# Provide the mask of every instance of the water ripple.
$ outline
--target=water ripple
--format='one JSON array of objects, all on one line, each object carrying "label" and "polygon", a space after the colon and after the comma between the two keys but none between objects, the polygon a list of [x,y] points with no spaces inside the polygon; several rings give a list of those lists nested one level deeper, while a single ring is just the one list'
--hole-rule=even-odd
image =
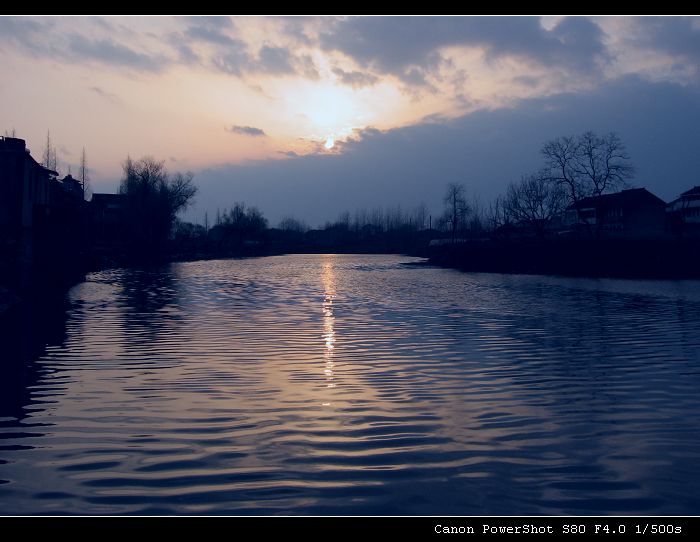
[{"label": "water ripple", "polygon": [[94,273],[71,291],[63,341],[47,346],[33,365],[36,375],[27,385],[20,416],[0,410],[0,504],[4,513],[277,514],[696,514],[697,463],[700,458],[700,290],[698,282],[657,282],[469,274],[414,264],[416,259],[393,256],[297,255],[256,259],[191,262],[144,270],[115,269]]}]

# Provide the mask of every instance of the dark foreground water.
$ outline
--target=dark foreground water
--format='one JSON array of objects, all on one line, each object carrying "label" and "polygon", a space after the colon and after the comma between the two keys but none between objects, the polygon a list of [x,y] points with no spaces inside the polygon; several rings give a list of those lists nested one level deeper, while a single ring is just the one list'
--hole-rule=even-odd
[{"label": "dark foreground water", "polygon": [[[70,291],[58,336],[25,368],[19,360],[4,359],[0,376],[16,384],[0,404],[0,513],[459,514],[698,514],[700,504],[700,283],[577,279],[465,273],[409,264],[416,259],[394,256],[293,255],[258,259],[180,263],[149,271],[115,270],[96,273]],[[8,347],[9,357],[28,350]]]}]

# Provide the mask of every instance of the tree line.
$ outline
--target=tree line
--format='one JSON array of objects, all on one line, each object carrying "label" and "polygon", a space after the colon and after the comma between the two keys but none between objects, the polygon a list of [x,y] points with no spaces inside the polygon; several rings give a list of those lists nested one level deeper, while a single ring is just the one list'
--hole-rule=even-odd
[{"label": "tree line", "polygon": [[570,206],[575,206],[585,198],[598,196],[617,191],[628,186],[634,170],[624,144],[618,135],[614,133],[599,135],[589,131],[577,136],[558,137],[544,144],[541,150],[543,162],[539,170],[522,176],[519,180],[510,182],[504,194],[498,196],[486,206],[471,205],[466,201],[464,184],[449,184],[444,200],[446,207],[442,221],[447,225],[454,241],[456,235],[506,232],[515,227],[525,228],[537,236],[544,237],[548,224]]},{"label": "tree line", "polygon": [[169,173],[163,163],[148,157],[135,161],[127,158],[119,192],[125,196],[126,221],[125,232],[132,250],[145,254],[162,253],[170,243],[202,244],[221,251],[234,251],[268,242],[271,237],[278,240],[299,242],[320,236],[319,232],[325,232],[339,243],[351,241],[392,238],[406,240],[419,239],[423,242],[433,236],[455,241],[459,238],[497,235],[517,226],[539,236],[545,236],[547,226],[553,218],[585,198],[615,191],[628,185],[634,171],[622,140],[614,133],[599,135],[589,131],[579,135],[559,137],[545,143],[541,148],[542,164],[538,170],[508,184],[506,191],[485,205],[476,194],[469,197],[464,183],[449,183],[443,199],[443,211],[434,218],[425,203],[407,209],[400,206],[343,211],[335,221],[328,221],[323,228],[312,229],[301,219],[291,216],[284,217],[273,229],[258,208],[238,202],[222,213],[218,210],[215,224],[209,228],[207,215],[204,226],[177,221],[177,215],[191,203],[196,193],[192,173]]}]

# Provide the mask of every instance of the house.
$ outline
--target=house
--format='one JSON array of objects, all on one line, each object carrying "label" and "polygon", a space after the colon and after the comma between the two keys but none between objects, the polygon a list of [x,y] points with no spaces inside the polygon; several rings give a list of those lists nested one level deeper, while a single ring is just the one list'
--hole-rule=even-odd
[{"label": "house", "polygon": [[62,191],[70,198],[74,200],[80,201],[84,201],[84,188],[82,183],[68,174],[60,181]]},{"label": "house", "polygon": [[24,229],[28,229],[44,221],[48,215],[51,194],[50,183],[56,177],[57,173],[41,165],[31,156],[24,140],[12,137],[2,136],[0,140],[0,229],[13,233],[17,233]]},{"label": "house", "polygon": [[562,228],[568,230],[591,230],[607,236],[638,238],[648,238],[662,236],[666,229],[666,203],[661,199],[644,188],[634,188],[615,193],[584,198],[566,208],[560,223]]},{"label": "house", "polygon": [[667,213],[669,230],[675,234],[700,234],[700,186],[695,186],[689,190],[685,191],[676,199],[668,204],[666,209]]},{"label": "house", "polygon": [[50,205],[47,219],[54,237],[60,235],[63,243],[83,244],[88,227],[87,220],[87,211],[88,205],[84,198],[84,191],[81,183],[69,174],[62,179],[51,179],[50,184]]},{"label": "house", "polygon": [[90,202],[90,213],[92,226],[93,244],[104,245],[111,245],[120,244],[123,240],[123,231],[125,216],[125,204],[126,196],[121,194],[94,193]]}]

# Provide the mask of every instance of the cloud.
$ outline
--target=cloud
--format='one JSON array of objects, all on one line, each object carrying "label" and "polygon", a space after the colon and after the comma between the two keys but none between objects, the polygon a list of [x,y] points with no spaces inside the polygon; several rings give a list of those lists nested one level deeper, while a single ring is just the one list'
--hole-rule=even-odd
[{"label": "cloud", "polygon": [[114,104],[122,104],[121,100],[116,94],[106,91],[100,87],[97,86],[93,86],[88,89],[98,96]]},{"label": "cloud", "polygon": [[228,29],[230,25],[211,24],[211,19],[197,18],[194,24],[189,25],[184,31],[184,35],[188,38],[195,41],[200,41],[226,46],[234,44],[238,41],[223,32],[224,29]]},{"label": "cloud", "polygon": [[[319,79],[319,73],[311,57],[307,54],[294,54],[290,48],[270,43],[263,44],[258,50],[257,55],[252,53],[249,43],[239,37],[235,24],[229,18],[209,17],[196,17],[186,19],[187,25],[182,33],[176,33],[171,41],[178,50],[180,58],[185,61],[200,61],[201,57],[208,58],[208,66],[216,70],[238,77],[253,74],[264,74],[276,76],[284,76],[297,75],[312,79]],[[194,50],[195,44],[209,49],[197,55]],[[300,32],[298,24],[294,28]]]},{"label": "cloud", "polygon": [[610,60],[604,44],[604,32],[594,21],[586,18],[565,18],[548,31],[542,26],[538,18],[530,17],[354,17],[335,21],[330,25],[330,29],[319,34],[321,46],[327,51],[338,51],[352,58],[359,66],[391,74],[410,85],[424,85],[426,74],[436,74],[446,60],[439,51],[445,47],[456,46],[481,48],[486,59],[492,61],[505,56],[518,57],[541,65],[558,67],[573,71],[592,70],[598,71],[598,64]]},{"label": "cloud", "polygon": [[320,75],[316,66],[311,56],[309,55],[301,55],[295,58],[295,63],[296,73],[308,79],[316,80],[320,79]]},{"label": "cloud", "polygon": [[[355,89],[373,86],[388,75],[403,84],[402,89],[418,96],[426,90],[457,94],[465,92],[451,84],[454,74],[465,68],[478,77],[496,78],[516,66],[507,76],[513,77],[521,97],[528,87],[534,90],[588,87],[624,73],[644,73],[657,79],[700,81],[700,19],[689,17],[628,17],[606,18],[570,17],[541,20],[537,17],[278,17],[256,18],[201,17],[155,18],[143,21],[115,18],[0,17],[1,48],[68,63],[84,62],[147,72],[161,72],[176,64],[211,70],[250,80],[261,74],[273,77],[300,77],[313,80],[323,77],[319,66],[330,65],[336,80]],[[538,77],[542,84],[531,86],[526,83],[526,77]]]},{"label": "cloud", "polygon": [[536,87],[540,83],[540,79],[538,77],[530,75],[521,75],[513,78],[513,83],[527,87]]},{"label": "cloud", "polygon": [[370,73],[366,73],[358,71],[345,71],[339,68],[333,68],[332,71],[340,80],[344,84],[356,88],[361,88],[375,85],[379,79]]},{"label": "cloud", "polygon": [[191,47],[184,43],[177,43],[173,45],[178,54],[178,60],[181,64],[190,65],[202,63],[200,57],[195,53]]},{"label": "cloud", "polygon": [[293,39],[295,43],[305,46],[314,46],[316,41],[307,31],[307,27],[312,25],[317,19],[313,17],[305,16],[297,16],[293,17],[280,17],[279,19],[282,23],[282,32]]},{"label": "cloud", "polygon": [[700,66],[700,23],[697,18],[683,17],[642,17],[632,19],[633,28],[626,44],[653,51],[661,51],[677,58],[693,64],[697,70]]},{"label": "cloud", "polygon": [[343,210],[401,205],[409,208],[424,201],[434,214],[441,212],[443,191],[448,182],[464,182],[470,194],[478,194],[485,203],[502,192],[510,181],[541,166],[540,150],[544,142],[561,135],[576,134],[591,130],[601,133],[617,131],[626,144],[637,172],[635,185],[646,187],[667,201],[697,183],[695,175],[700,168],[700,155],[695,147],[700,135],[700,93],[698,89],[665,83],[652,83],[637,77],[626,77],[586,94],[570,93],[524,101],[511,108],[475,112],[453,120],[430,119],[427,123],[384,131],[371,129],[359,133],[344,145],[344,153],[300,156],[292,160],[268,160],[200,171],[197,175],[200,190],[196,214],[214,210],[224,202],[238,199],[260,207],[272,222],[292,213],[313,224],[321,224],[336,217]]},{"label": "cloud", "polygon": [[138,70],[158,72],[164,69],[169,63],[167,59],[160,55],[152,55],[135,51],[128,47],[114,42],[111,38],[95,39],[90,39],[74,32],[68,38],[68,56],[75,60],[97,61],[106,64],[129,67]]},{"label": "cloud", "polygon": [[169,63],[167,56],[135,50],[114,40],[108,33],[123,34],[107,22],[93,18],[86,19],[103,34],[108,34],[104,37],[94,38],[75,32],[61,32],[61,24],[66,21],[40,18],[14,17],[0,17],[0,34],[4,39],[13,43],[22,50],[32,55],[71,63],[87,61],[100,63],[113,66],[126,67],[137,70],[157,72],[163,70]]},{"label": "cloud", "polygon": [[285,75],[295,73],[293,56],[288,50],[282,47],[277,47],[265,45],[259,50],[259,59],[256,67],[261,72],[278,75]]},{"label": "cloud", "polygon": [[230,75],[241,76],[244,72],[248,70],[252,62],[252,60],[247,50],[247,46],[244,41],[235,40],[225,48],[218,51],[211,57],[212,66],[218,70]]},{"label": "cloud", "polygon": [[234,125],[225,128],[226,131],[234,134],[247,136],[254,137],[264,137],[267,135],[262,129],[249,126],[245,126]]},{"label": "cloud", "polygon": [[219,28],[223,29],[235,27],[233,21],[230,17],[226,16],[190,16],[186,18],[189,22],[211,28]]},{"label": "cloud", "polygon": [[6,42],[12,42],[28,52],[34,54],[39,54],[47,52],[40,37],[51,32],[52,22],[41,19],[32,19],[24,17],[0,17],[0,34]]}]

